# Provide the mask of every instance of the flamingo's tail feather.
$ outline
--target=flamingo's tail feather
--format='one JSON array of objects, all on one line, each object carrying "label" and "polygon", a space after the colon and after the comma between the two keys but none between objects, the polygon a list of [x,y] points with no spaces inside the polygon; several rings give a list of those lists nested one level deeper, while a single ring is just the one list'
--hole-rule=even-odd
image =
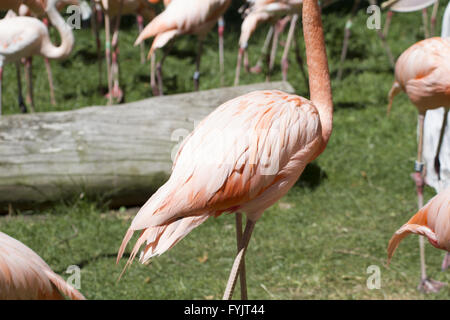
[{"label": "flamingo's tail feather", "polygon": [[387,115],[389,115],[392,107],[393,101],[395,96],[400,93],[402,89],[401,88],[400,84],[396,81],[395,81],[390,89],[388,97],[389,101],[387,109]]},{"label": "flamingo's tail feather", "polygon": [[46,273],[52,283],[60,293],[69,298],[72,300],[86,300],[86,298],[77,290],[69,284],[62,278],[58,275],[54,273],[51,271],[46,271]]}]

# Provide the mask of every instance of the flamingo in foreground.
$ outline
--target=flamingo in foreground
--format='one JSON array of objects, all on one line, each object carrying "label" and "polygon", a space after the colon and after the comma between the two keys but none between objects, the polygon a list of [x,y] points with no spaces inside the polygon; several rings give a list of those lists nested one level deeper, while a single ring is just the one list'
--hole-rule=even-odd
[{"label": "flamingo in foreground", "polygon": [[[194,74],[194,84],[195,90],[199,90],[200,64],[200,60],[203,40],[207,34],[223,15],[231,3],[231,0],[172,0],[167,6],[164,11],[153,19],[144,29],[136,40],[135,45],[139,44],[146,39],[155,36],[148,57],[152,56],[156,49],[162,48],[171,40],[178,35],[187,34],[194,34],[198,36],[199,41],[196,62],[196,70]],[[157,74],[158,88],[154,87],[153,92],[162,95],[163,91],[162,82],[162,65],[171,48],[163,54],[156,68]]]},{"label": "flamingo in foreground", "polygon": [[85,300],[85,297],[62,278],[51,270],[47,263],[28,247],[19,241],[11,237],[4,233],[0,232],[0,300],[29,300],[33,299],[44,300],[59,300],[67,297],[73,300]]},{"label": "flamingo in foreground", "polygon": [[27,58],[35,55],[39,55],[51,59],[61,59],[67,57],[72,50],[74,43],[74,37],[71,29],[66,23],[55,7],[60,0],[47,0],[47,4],[46,11],[50,21],[59,32],[61,39],[61,44],[57,47],[53,45],[49,36],[48,30],[44,23],[38,19],[30,17],[16,17],[0,20],[0,115],[1,113],[1,88],[4,63],[17,62],[23,58]]},{"label": "flamingo in foreground", "polygon": [[[418,118],[419,126],[419,139],[417,157],[415,164],[415,171],[414,178],[416,185],[416,190],[418,197],[418,209],[423,207],[424,168],[423,155],[423,138],[425,113],[429,110],[444,107],[447,111],[450,107],[450,39],[435,37],[420,41],[404,51],[397,61],[395,71],[395,81],[389,93],[389,99],[388,114],[391,108],[394,97],[403,90],[405,91],[413,104],[417,107],[419,114]],[[426,272],[424,246],[424,241],[421,236],[420,241],[421,269],[421,285],[418,287],[428,292],[436,292],[443,284],[427,278]],[[445,128],[445,116],[441,129],[441,137]],[[436,151],[440,150],[439,144]]]},{"label": "flamingo in foreground", "polygon": [[233,99],[223,104],[202,121],[184,141],[177,154],[169,180],[151,197],[134,218],[119,249],[117,263],[121,257],[134,232],[140,230],[140,234],[125,268],[132,262],[141,246],[146,244],[139,261],[144,262],[154,256],[160,255],[173,246],[192,230],[212,216],[216,217],[225,212],[236,213],[238,218],[243,212],[248,217],[244,233],[241,238],[238,224],[237,230],[239,250],[233,265],[223,299],[231,299],[238,274],[243,264],[245,253],[256,223],[265,210],[286,194],[300,176],[306,165],[319,156],[327,146],[332,130],[333,109],[331,87],[320,10],[317,0],[305,0],[303,7],[303,26],[309,77],[311,100],[279,91],[256,91]]},{"label": "flamingo in foreground", "polygon": [[429,241],[434,247],[450,252],[450,187],[437,194],[404,225],[400,229],[395,232],[388,245],[388,265],[400,242],[407,236],[413,233],[427,237]]}]

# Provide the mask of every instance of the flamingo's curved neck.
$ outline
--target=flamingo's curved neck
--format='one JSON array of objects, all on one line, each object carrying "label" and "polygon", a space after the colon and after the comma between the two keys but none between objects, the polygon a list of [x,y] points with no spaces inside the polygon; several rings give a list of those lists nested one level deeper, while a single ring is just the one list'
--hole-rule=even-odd
[{"label": "flamingo's curved neck", "polygon": [[309,76],[310,99],[314,104],[318,110],[321,122],[323,143],[322,150],[326,147],[332,132],[333,112],[333,107],[331,85],[322,24],[320,9],[317,0],[304,0],[302,17],[307,61]]},{"label": "flamingo's curved neck", "polygon": [[62,17],[57,10],[55,5],[56,5],[57,0],[49,0],[46,12],[50,21],[55,27],[57,29],[61,39],[61,44],[57,47],[52,44],[50,40],[43,45],[42,52],[45,57],[52,59],[60,59],[65,58],[69,55],[72,50],[74,43],[74,38],[71,27],[66,23]]}]

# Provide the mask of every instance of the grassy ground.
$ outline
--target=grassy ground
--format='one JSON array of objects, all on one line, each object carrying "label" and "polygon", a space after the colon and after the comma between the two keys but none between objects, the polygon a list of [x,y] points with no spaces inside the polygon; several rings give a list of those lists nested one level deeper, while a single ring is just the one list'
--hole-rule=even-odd
[{"label": "grassy ground", "polygon": [[[301,179],[285,198],[267,211],[257,225],[247,255],[249,297],[261,299],[449,299],[450,286],[437,294],[423,295],[416,290],[419,277],[418,237],[407,238],[400,246],[389,269],[385,265],[387,244],[393,232],[415,212],[416,204],[414,184],[409,176],[412,171],[416,148],[415,130],[417,113],[404,94],[397,98],[390,118],[385,117],[386,96],[393,80],[393,75],[375,32],[365,27],[365,10],[361,10],[354,22],[353,36],[342,82],[333,81],[335,109],[334,131],[326,152],[308,168]],[[221,297],[235,251],[234,216],[227,215],[207,221],[167,253],[147,265],[133,264],[119,283],[115,282],[125,262],[115,265],[115,254],[136,210],[126,209],[110,212],[104,203],[78,199],[43,211],[27,212],[0,218],[0,230],[24,242],[44,258],[55,271],[66,277],[65,270],[70,264],[81,266],[81,291],[90,299],[216,299]],[[57,90],[58,107],[49,106],[45,70],[41,59],[35,58],[35,92],[38,111],[64,110],[96,104],[105,104],[105,99],[95,90],[98,81],[95,60],[95,45],[89,30],[75,31],[77,42],[71,58],[62,63],[52,62]],[[121,81],[128,102],[150,96],[148,68],[139,64],[139,50],[131,46],[137,34],[131,19],[121,34]],[[192,76],[195,66],[195,37],[183,37],[175,44],[174,55],[167,57],[164,72],[167,94],[193,90]],[[394,15],[389,41],[395,57],[423,36],[420,13]],[[350,9],[334,7],[324,12],[324,26],[332,76],[336,76],[345,21]],[[202,63],[201,89],[219,87],[217,36],[213,33],[207,38]],[[229,23],[225,42],[226,84],[232,84],[237,49],[238,25]],[[6,113],[17,113],[15,71],[13,66],[8,66],[5,73],[4,98]],[[440,272],[440,264],[444,253],[426,245],[429,276],[437,280],[450,282],[450,272]],[[292,53],[289,80],[299,94],[307,95],[307,87],[301,76]],[[381,273],[381,289],[369,290],[365,284],[369,276],[366,271],[370,265],[379,266]],[[265,25],[256,33],[249,46],[250,58],[254,64],[267,29]],[[242,74],[241,83],[264,82],[264,75]],[[282,79],[278,63],[272,80]],[[426,188],[426,200],[433,196],[433,190]],[[443,12],[441,8],[438,18],[440,22]],[[304,41],[298,31],[299,42]]]}]

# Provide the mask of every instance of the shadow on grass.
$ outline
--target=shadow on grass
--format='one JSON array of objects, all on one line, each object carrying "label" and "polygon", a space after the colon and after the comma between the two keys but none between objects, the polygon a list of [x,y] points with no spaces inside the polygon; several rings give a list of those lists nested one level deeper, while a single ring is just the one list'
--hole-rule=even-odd
[{"label": "shadow on grass", "polygon": [[[114,261],[117,257],[117,252],[115,253],[104,253],[98,254],[94,256],[80,261],[74,264],[77,266],[81,269],[82,269],[89,264],[93,263],[100,259],[114,259]],[[130,257],[130,253],[125,252],[123,255],[122,259]],[[66,272],[66,269],[62,270],[55,270],[56,273],[61,274]]]},{"label": "shadow on grass", "polygon": [[321,184],[324,179],[328,179],[328,177],[325,171],[321,169],[319,165],[315,162],[312,162],[307,165],[302,174],[295,184],[296,187],[315,189]]}]

